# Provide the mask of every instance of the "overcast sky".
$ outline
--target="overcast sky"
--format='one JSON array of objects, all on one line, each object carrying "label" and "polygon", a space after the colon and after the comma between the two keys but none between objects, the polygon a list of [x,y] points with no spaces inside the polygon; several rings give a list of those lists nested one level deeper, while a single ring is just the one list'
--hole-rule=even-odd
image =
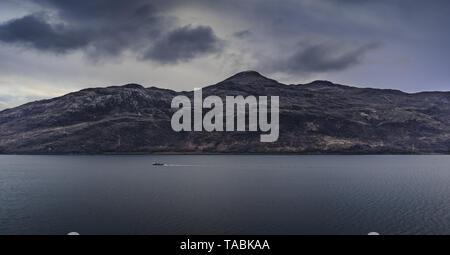
[{"label": "overcast sky", "polygon": [[19,105],[32,100],[57,96],[87,87],[100,87],[133,83],[179,90],[189,90],[218,82],[237,72],[248,70],[256,70],[283,83],[306,83],[318,79],[362,87],[392,88],[410,92],[437,90],[450,91],[450,31],[450,1],[443,0],[420,1],[416,0],[246,0],[67,0],[0,0],[0,109]]}]

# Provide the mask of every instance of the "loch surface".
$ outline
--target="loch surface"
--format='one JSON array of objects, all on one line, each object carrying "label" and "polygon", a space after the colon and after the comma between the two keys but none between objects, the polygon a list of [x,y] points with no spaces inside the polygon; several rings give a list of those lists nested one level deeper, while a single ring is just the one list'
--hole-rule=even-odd
[{"label": "loch surface", "polygon": [[[8,156],[0,156],[0,234],[66,234],[73,231],[82,234],[304,234],[358,234],[365,235],[370,232],[378,232],[382,234],[450,234],[450,156],[441,155],[405,156],[374,155],[342,156],[248,155],[203,155],[81,156]],[[153,166],[153,162],[163,162],[166,166]]]}]

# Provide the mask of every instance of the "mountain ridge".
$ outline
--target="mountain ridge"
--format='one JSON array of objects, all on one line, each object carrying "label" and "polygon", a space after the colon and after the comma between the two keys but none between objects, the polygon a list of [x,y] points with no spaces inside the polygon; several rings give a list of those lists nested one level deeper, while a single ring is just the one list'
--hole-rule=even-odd
[{"label": "mountain ridge", "polygon": [[381,154],[450,153],[450,92],[431,92],[407,93],[402,91],[352,87],[325,81],[315,81],[307,84],[285,85],[253,71],[245,71],[237,74],[221,82],[203,88],[203,96],[264,95],[280,96],[280,139],[275,143],[263,144],[258,141],[259,133],[241,132],[228,133],[186,132],[177,133],[171,130],[170,119],[175,110],[170,108],[171,99],[178,94],[192,97],[193,91],[176,91],[154,87],[144,87],[138,84],[85,89],[54,98],[32,102],[13,108],[0,111],[0,154],[84,154],[135,153],[281,153],[308,154]]},{"label": "mountain ridge", "polygon": [[[279,85],[290,86],[309,86],[323,83],[327,84],[334,85],[346,88],[363,89],[372,90],[389,91],[398,92],[409,95],[425,94],[444,93],[450,94],[450,91],[428,91],[412,92],[408,92],[397,89],[378,88],[372,87],[363,87],[347,85],[336,83],[326,80],[315,80],[308,83],[291,84],[287,84],[281,83],[273,79],[268,78],[260,74],[263,77],[269,80],[276,81]],[[178,91],[166,88],[162,88],[154,86],[148,86],[142,85],[138,83],[129,83],[121,85],[114,85],[103,87],[93,87],[81,89],[77,91],[70,92],[64,95],[59,96],[52,98],[42,99],[31,101],[15,107],[11,107],[0,110],[0,114],[4,111],[12,109],[33,103],[43,101],[52,100],[66,96],[75,93],[99,89],[112,88],[117,88],[136,87],[146,89],[155,89],[169,91],[176,93],[186,93],[193,92],[193,90],[188,90]],[[250,70],[238,73],[226,79],[221,82],[211,85],[206,85],[203,89],[215,86],[232,78],[239,74],[249,72],[260,73],[256,71]]]}]

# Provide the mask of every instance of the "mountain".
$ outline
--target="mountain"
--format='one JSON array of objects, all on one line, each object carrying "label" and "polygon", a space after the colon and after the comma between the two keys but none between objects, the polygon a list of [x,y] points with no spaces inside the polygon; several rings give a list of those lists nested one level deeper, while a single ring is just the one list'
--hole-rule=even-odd
[{"label": "mountain", "polygon": [[428,92],[409,94],[401,91],[351,87],[332,83],[328,81],[316,81],[308,84],[286,85],[265,77],[255,71],[247,71],[235,75],[219,83],[203,88],[203,95],[233,96],[238,95],[280,96],[280,137],[276,143],[260,143],[259,132],[173,132],[170,122],[174,110],[170,106],[173,97],[179,95],[193,96],[193,92],[180,92],[152,87],[148,88],[135,84],[102,88],[90,88],[52,99],[33,102],[0,112],[0,153],[9,154],[75,154],[130,153],[314,153],[322,154],[333,153],[365,153],[369,154],[390,153],[450,153],[450,92]]}]

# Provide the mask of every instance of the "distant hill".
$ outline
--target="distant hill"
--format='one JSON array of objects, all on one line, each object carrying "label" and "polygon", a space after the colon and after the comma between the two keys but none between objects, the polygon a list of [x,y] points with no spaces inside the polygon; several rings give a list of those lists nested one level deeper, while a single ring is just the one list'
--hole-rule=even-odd
[{"label": "distant hill", "polygon": [[258,133],[228,132],[185,132],[177,133],[172,130],[170,122],[174,110],[169,107],[174,96],[183,94],[192,97],[193,92],[178,92],[153,87],[145,88],[136,84],[103,88],[90,88],[56,98],[34,102],[0,112],[0,154],[88,154],[119,153],[313,153],[323,154],[340,153],[370,154],[393,153],[450,153],[450,92],[429,92],[410,94],[395,90],[368,89],[340,85],[325,81],[316,81],[308,84],[286,85],[265,77],[254,71],[247,71],[235,75],[219,83],[202,89],[204,96],[263,95],[280,97],[280,137],[276,143],[260,143]]}]

